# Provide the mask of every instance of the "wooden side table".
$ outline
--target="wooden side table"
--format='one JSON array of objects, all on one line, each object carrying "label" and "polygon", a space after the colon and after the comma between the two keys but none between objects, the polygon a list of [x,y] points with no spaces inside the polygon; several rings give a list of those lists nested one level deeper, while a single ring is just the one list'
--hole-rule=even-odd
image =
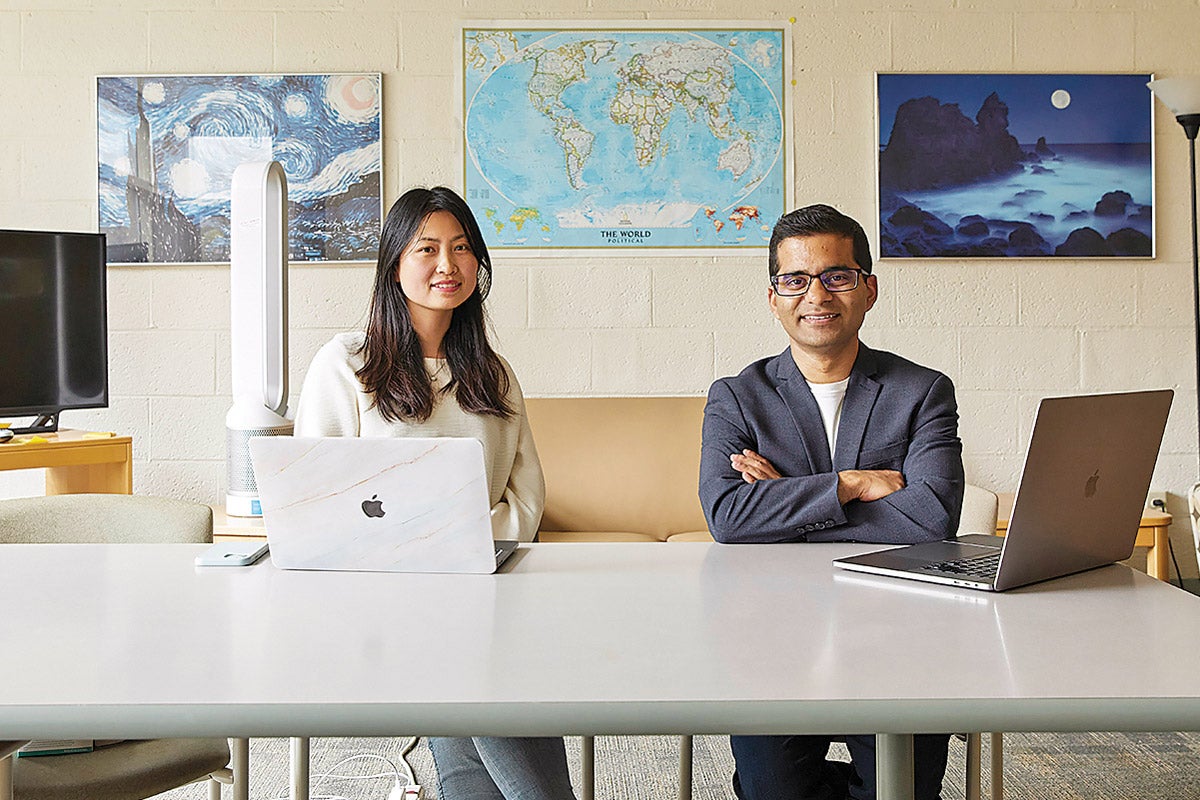
[{"label": "wooden side table", "polygon": [[86,431],[64,429],[55,433],[43,435],[45,442],[34,442],[29,435],[18,436],[6,443],[0,444],[0,470],[46,468],[46,494],[99,493],[132,494],[132,438],[128,436],[109,436],[101,438],[85,438]]},{"label": "wooden side table", "polygon": [[[1170,582],[1168,534],[1173,517],[1168,513],[1144,509],[1134,546],[1148,547],[1147,560],[1147,574],[1156,579]],[[1002,536],[1006,534],[1015,497],[1014,493],[1000,493],[999,498],[999,513],[997,525],[997,534]]]},{"label": "wooden side table", "polygon": [[261,517],[245,518],[227,515],[223,505],[212,505],[214,528],[214,541],[232,541],[250,539],[265,539],[266,535],[264,523]]}]

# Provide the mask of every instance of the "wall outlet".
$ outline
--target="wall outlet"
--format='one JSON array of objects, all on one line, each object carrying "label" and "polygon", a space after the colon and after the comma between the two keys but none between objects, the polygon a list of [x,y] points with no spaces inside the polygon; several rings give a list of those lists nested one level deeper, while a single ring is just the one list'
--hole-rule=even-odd
[{"label": "wall outlet", "polygon": [[1146,504],[1146,508],[1166,512],[1167,508],[1167,492],[1163,491],[1152,490],[1148,492]]}]

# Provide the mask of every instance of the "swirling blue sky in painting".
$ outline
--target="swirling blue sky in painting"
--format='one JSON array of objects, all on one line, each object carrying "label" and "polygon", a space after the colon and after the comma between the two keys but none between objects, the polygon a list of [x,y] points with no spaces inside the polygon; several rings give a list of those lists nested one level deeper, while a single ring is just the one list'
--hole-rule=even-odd
[{"label": "swirling blue sky in painting", "polygon": [[138,95],[140,86],[142,111],[149,123],[157,190],[201,230],[201,262],[228,259],[229,189],[234,168],[246,161],[279,160],[287,176],[292,259],[374,259],[379,226],[381,161],[379,75],[270,75],[266,76],[171,76],[99,78],[97,85],[98,114],[99,210],[101,232],[130,224],[125,182],[136,166],[131,147],[139,124]]}]

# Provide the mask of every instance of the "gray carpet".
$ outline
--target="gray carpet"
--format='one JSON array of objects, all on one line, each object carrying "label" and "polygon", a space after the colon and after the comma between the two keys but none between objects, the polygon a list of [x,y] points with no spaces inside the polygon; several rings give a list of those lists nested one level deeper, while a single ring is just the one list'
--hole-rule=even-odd
[{"label": "gray carpet", "polygon": [[[1200,734],[1149,734],[1091,733],[1087,734],[1008,734],[1005,738],[1005,797],[1015,800],[1117,800],[1200,799]],[[678,739],[669,737],[601,737],[597,739],[596,800],[671,800],[677,796]],[[335,767],[339,760],[359,754],[381,755],[399,767],[403,739],[318,739],[312,741],[311,780],[312,799],[386,800],[393,781],[391,766],[379,759],[357,758]],[[696,737],[693,782],[695,800],[733,800],[729,779],[733,767],[726,737]],[[251,800],[286,800],[288,793],[288,742],[280,739],[254,739],[251,745]],[[951,760],[943,792],[945,800],[964,798],[964,745],[956,739],[951,743]],[[423,740],[408,758],[428,798],[437,798],[436,781],[429,751]],[[157,796],[163,800],[205,800],[208,791],[199,784]],[[566,739],[575,785],[579,782],[579,739]],[[989,790],[987,740],[985,736],[984,797]],[[332,771],[338,776],[379,776],[350,779],[321,776]]]}]

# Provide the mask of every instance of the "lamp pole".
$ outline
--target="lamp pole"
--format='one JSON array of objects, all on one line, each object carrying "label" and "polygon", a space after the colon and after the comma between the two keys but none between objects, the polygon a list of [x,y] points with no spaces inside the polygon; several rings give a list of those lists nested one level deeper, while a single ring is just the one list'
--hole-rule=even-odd
[{"label": "lamp pole", "polygon": [[[1200,129],[1200,114],[1183,114],[1177,116],[1177,121],[1183,127],[1189,143],[1189,170],[1191,205],[1191,238],[1195,347],[1197,391],[1200,392],[1200,250],[1198,250],[1197,219],[1196,139]],[[1198,454],[1200,454],[1200,432],[1198,432]],[[1200,422],[1200,411],[1198,411],[1198,422]]]},{"label": "lamp pole", "polygon": [[[1200,128],[1200,76],[1183,76],[1173,78],[1153,79],[1147,83],[1147,87],[1174,115],[1184,131],[1189,143],[1190,192],[1193,300],[1195,338],[1197,421],[1200,422],[1200,248],[1198,242],[1196,152],[1196,141]],[[1195,508],[1200,495],[1200,481],[1188,491],[1189,508]],[[1196,547],[1200,550],[1200,525],[1193,520],[1193,536]],[[1198,443],[1200,443],[1200,430],[1198,430]]]}]

